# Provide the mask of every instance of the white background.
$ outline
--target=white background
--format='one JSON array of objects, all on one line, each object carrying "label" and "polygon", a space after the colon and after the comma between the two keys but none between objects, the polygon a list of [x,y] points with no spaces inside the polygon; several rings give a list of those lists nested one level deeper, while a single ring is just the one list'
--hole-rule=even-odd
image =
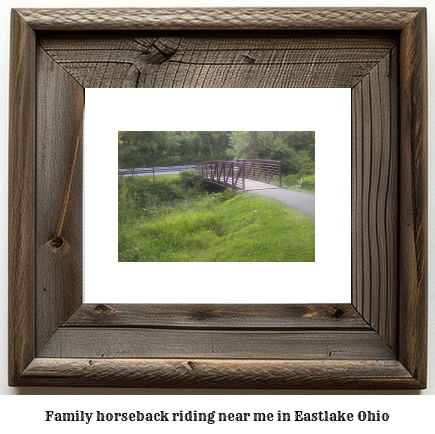
[{"label": "white background", "polygon": [[[126,390],[74,388],[8,388],[7,383],[7,220],[7,165],[9,18],[10,7],[86,7],[169,6],[335,6],[347,7],[351,6],[424,6],[428,8],[429,39],[429,115],[430,137],[434,130],[435,120],[433,106],[435,83],[431,76],[434,69],[435,19],[435,7],[433,1],[414,1],[410,0],[380,1],[361,0],[353,3],[346,0],[289,1],[275,0],[268,2],[264,0],[227,0],[223,1],[187,0],[150,0],[146,1],[134,0],[72,0],[65,2],[50,0],[33,1],[3,0],[0,5],[0,39],[1,43],[0,80],[0,178],[1,182],[0,197],[0,268],[1,289],[0,296],[0,393],[7,395],[24,395],[41,394],[46,396],[0,397],[0,423],[7,431],[25,429],[34,431],[75,433],[83,427],[79,424],[47,425],[43,420],[43,410],[73,411],[78,410],[94,411],[99,410],[114,411],[126,408],[133,410],[145,408],[156,409],[163,406],[174,411],[195,407],[199,410],[225,408],[242,411],[246,407],[253,411],[260,408],[264,411],[301,407],[313,411],[325,408],[360,410],[367,409],[391,411],[395,422],[386,426],[371,423],[367,425],[344,425],[345,430],[351,428],[356,432],[401,432],[426,431],[433,423],[434,396],[423,397],[411,396],[416,394],[433,395],[435,390],[435,351],[433,314],[435,307],[433,292],[434,268],[431,262],[435,246],[434,232],[430,229],[429,274],[430,293],[429,298],[430,315],[429,320],[429,388],[424,391],[398,391],[399,396],[385,396],[385,391],[371,392],[355,391],[356,396],[342,396],[353,392],[318,391],[317,394],[333,395],[326,398],[321,396],[293,396],[293,394],[302,395],[312,392],[285,391],[281,392],[243,391],[223,391],[234,396],[140,396],[146,394],[203,394],[212,395],[217,392],[210,390],[201,391],[187,390]],[[263,430],[272,428],[278,432],[300,432],[314,429],[329,433],[343,426],[335,424],[314,424],[279,428],[262,426]],[[127,426],[113,424],[104,427],[104,433],[119,432]],[[215,430],[240,431],[243,425],[221,426]],[[94,397],[89,394],[112,394],[127,394],[120,399],[107,396]],[[191,432],[193,427],[178,425],[176,429],[181,432],[185,430]],[[130,432],[146,432],[146,427],[140,425]],[[430,144],[430,165],[433,169],[433,144]],[[429,204],[435,203],[435,196],[431,188]],[[206,431],[204,425],[198,425],[195,430]],[[430,205],[430,219],[433,225],[433,209]],[[435,182],[431,173],[430,182]],[[274,396],[259,396],[270,393]],[[169,430],[164,425],[160,430]],[[90,426],[93,433],[96,426]],[[244,396],[251,393],[257,396]],[[76,399],[76,394],[83,395]],[[66,396],[50,396],[58,394]]]},{"label": "white background", "polygon": [[[350,303],[351,287],[351,106],[350,89],[86,89],[84,178],[85,205],[85,302],[90,303]],[[118,208],[117,195],[118,131],[156,130],[183,131],[249,131],[254,129],[261,131],[316,131],[316,261],[308,263],[132,263],[118,262],[117,237]],[[230,285],[218,285],[218,278],[206,291],[201,283],[222,272],[231,281],[244,280],[240,290],[236,290]],[[100,176],[95,176],[95,167],[105,167]],[[105,189],[101,188],[101,177],[104,177]],[[339,189],[339,194],[334,194],[334,188]]]}]

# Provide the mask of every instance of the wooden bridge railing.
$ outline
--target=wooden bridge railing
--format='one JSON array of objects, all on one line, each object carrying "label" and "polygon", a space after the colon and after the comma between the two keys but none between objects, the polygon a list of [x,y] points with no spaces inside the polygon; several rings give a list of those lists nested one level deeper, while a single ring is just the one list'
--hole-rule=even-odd
[{"label": "wooden bridge railing", "polygon": [[241,159],[237,162],[233,161],[225,161],[221,160],[204,162],[195,165],[196,172],[201,173],[205,179],[209,182],[230,187],[234,189],[245,189],[246,180],[252,180],[275,185],[281,187],[282,183],[281,168],[281,162],[274,160]]}]

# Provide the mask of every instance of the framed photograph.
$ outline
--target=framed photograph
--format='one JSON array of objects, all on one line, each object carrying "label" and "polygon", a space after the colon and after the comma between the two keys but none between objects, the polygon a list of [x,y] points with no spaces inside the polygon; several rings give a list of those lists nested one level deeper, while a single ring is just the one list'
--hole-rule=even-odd
[{"label": "framed photograph", "polygon": [[[349,303],[351,299],[351,97],[350,89],[314,89],[227,88],[105,89],[97,88],[85,90],[86,101],[84,143],[84,303],[91,303],[218,303],[232,304],[261,303]],[[272,159],[279,156],[282,169],[281,177],[276,173],[277,161],[255,159],[255,167],[249,162],[241,169],[238,184],[233,190],[223,188],[224,166],[226,182],[232,179],[232,162],[238,155],[245,156],[251,128],[256,130],[258,155]],[[196,182],[189,170],[167,175],[177,167],[167,162],[188,163],[193,171],[195,162],[204,179],[213,164],[216,168],[213,183]],[[113,171],[96,174],[97,166],[118,167],[119,160],[121,176]],[[330,188],[339,180],[341,194],[331,195]],[[222,278],[209,285],[207,277],[216,275],[217,267]],[[334,286],[323,291],[320,281],[334,281]],[[317,193],[308,184],[315,170]],[[153,163],[157,166],[153,178],[151,169],[137,169]],[[334,159],[330,160],[330,143],[334,143]],[[150,142],[155,145],[154,156],[149,151]],[[142,131],[151,126],[159,131]],[[214,158],[218,163],[201,163]],[[265,182],[264,174],[273,177]],[[132,163],[136,169],[128,170]]]},{"label": "framed photograph", "polygon": [[[218,9],[20,9],[11,11],[9,262],[9,381],[11,386],[74,386],[287,389],[417,389],[426,388],[427,352],[427,81],[426,9],[422,8],[308,8]],[[87,187],[83,172],[83,133],[92,119],[84,121],[86,88],[126,88],[161,89],[167,104],[171,104],[170,88],[281,89],[294,88],[348,88],[351,93],[350,193],[351,264],[337,267],[337,274],[350,273],[350,303],[235,302],[226,303],[170,301],[135,303],[83,303],[84,261],[89,244],[103,250],[102,235],[84,230],[83,194]],[[217,267],[206,276],[207,289],[217,292],[223,279]],[[271,276],[259,289],[266,294],[270,286],[284,284]],[[321,280],[324,292],[335,285],[334,276]],[[192,267],[192,285],[205,284],[196,275]],[[104,287],[111,284],[97,278],[92,285]],[[149,287],[150,292],[160,291],[159,287]],[[330,158],[335,159],[333,143]]]}]

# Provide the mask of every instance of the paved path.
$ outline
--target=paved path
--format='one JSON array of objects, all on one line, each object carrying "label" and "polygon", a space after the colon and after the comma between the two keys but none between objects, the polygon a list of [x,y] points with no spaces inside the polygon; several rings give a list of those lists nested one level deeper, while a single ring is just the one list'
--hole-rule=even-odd
[{"label": "paved path", "polygon": [[273,185],[258,181],[247,179],[245,181],[245,191],[258,190],[271,189],[275,189],[279,187]]},{"label": "paved path", "polygon": [[253,190],[247,191],[247,193],[259,195],[272,198],[292,207],[298,211],[302,213],[315,220],[315,195],[311,194],[294,191],[283,188],[269,188],[271,189]]}]

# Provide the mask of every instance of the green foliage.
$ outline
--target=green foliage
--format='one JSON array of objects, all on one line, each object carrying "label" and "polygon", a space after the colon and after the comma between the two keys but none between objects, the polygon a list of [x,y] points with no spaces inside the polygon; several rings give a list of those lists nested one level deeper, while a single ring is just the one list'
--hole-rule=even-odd
[{"label": "green foliage", "polygon": [[119,228],[123,226],[130,220],[135,220],[138,216],[135,202],[131,198],[128,187],[127,182],[127,178],[118,178],[118,222]]},{"label": "green foliage", "polygon": [[177,163],[180,159],[176,154],[176,148],[180,147],[174,132],[166,131],[118,131],[118,167],[128,169],[136,167],[152,167],[160,165],[172,165]]},{"label": "green foliage", "polygon": [[[281,161],[282,172],[284,176],[292,174],[299,176],[311,175],[315,173],[315,157],[314,132],[298,131],[281,132],[263,131],[258,131],[256,137],[254,153],[253,158],[264,159],[277,160]],[[247,158],[248,154],[248,143],[250,140],[250,132],[242,131],[238,131],[230,133],[229,140],[229,147],[227,151],[227,155],[232,158],[238,157]]]},{"label": "green foliage", "polygon": [[315,175],[308,175],[304,177],[302,181],[302,188],[307,189],[314,190],[315,188]]},{"label": "green foliage", "polygon": [[118,134],[119,168],[163,166],[178,164],[193,164],[199,162],[223,159],[248,158],[248,154],[257,159],[281,160],[282,176],[295,175],[300,178],[315,174],[315,135],[313,131],[162,131],[120,131]]},{"label": "green foliage", "polygon": [[299,188],[301,187],[302,179],[300,175],[296,174],[289,174],[284,177],[282,181],[285,186]]},{"label": "green foliage", "polygon": [[247,144],[249,141],[249,132],[243,131],[234,131],[229,136],[229,147],[227,150],[227,155],[233,159],[237,157],[244,158],[248,158],[247,149]]},{"label": "green foliage", "polygon": [[146,177],[140,177],[134,178],[126,177],[118,179],[118,224],[120,228],[125,225],[156,213],[161,203],[158,190],[160,186],[154,186],[151,180]]},{"label": "green foliage", "polygon": [[299,190],[304,191],[311,193],[315,193],[315,175],[308,175],[304,176],[292,174],[283,177],[283,185],[288,187],[293,190]]},{"label": "green foliage", "polygon": [[[200,191],[196,188],[187,188],[181,176],[159,176],[154,185],[147,177],[119,178],[119,213],[124,219],[124,224],[119,223],[118,236],[118,260],[126,262],[183,261],[314,261],[314,223],[311,219],[276,201],[266,198],[253,195],[241,195],[229,188],[219,192]],[[184,175],[187,180],[190,175]]]},{"label": "green foliage", "polygon": [[200,138],[203,145],[203,155],[209,157],[209,159],[217,159],[219,160],[224,158],[225,152],[228,145],[228,141],[230,132],[208,131],[201,131],[197,133]]},{"label": "green foliage", "polygon": [[[293,148],[297,152],[304,150],[311,149],[311,145],[315,143],[315,131],[285,131],[283,132],[276,132],[277,135],[282,138],[283,142],[289,147]],[[312,158],[314,158],[314,148],[311,150],[313,151]]]},{"label": "green foliage", "polygon": [[200,190],[204,189],[205,188],[207,184],[203,177],[201,173],[196,173],[194,169],[190,169],[182,171],[179,175],[181,183],[184,187],[189,188],[196,188]]},{"label": "green foliage", "polygon": [[315,173],[315,163],[310,156],[308,150],[300,150],[297,155],[299,168],[299,169],[298,173],[302,175],[310,175]]},{"label": "green foliage", "polygon": [[316,186],[315,175],[308,175],[304,176],[298,175],[288,175],[283,178],[282,182],[283,186],[287,186],[290,190],[303,191],[309,193],[315,194]]},{"label": "green foliage", "polygon": [[[148,221],[162,214],[166,214],[177,208],[182,208],[187,211],[191,205],[192,201],[199,197],[208,195],[207,191],[208,187],[206,182],[192,170],[182,172],[178,175],[160,175],[156,177],[156,182],[152,181],[151,177],[147,176],[133,177],[118,177],[118,226],[121,228],[134,222],[141,221]],[[225,197],[231,197],[233,193],[229,196],[225,191]]]},{"label": "green foliage", "polygon": [[255,196],[242,195],[220,203],[214,195],[213,207],[209,207],[210,197],[199,202],[198,208],[187,213],[175,212],[146,224],[140,224],[133,226],[119,238],[119,261],[136,261],[151,262],[156,261],[171,262],[175,261],[212,262],[218,261],[243,262],[272,262],[283,261],[310,262],[315,260],[314,237],[314,221],[277,202],[266,198]]},{"label": "green foliage", "polygon": [[229,136],[230,132],[226,131],[178,131],[173,133],[175,133],[177,140],[180,145],[178,153],[180,160],[179,164],[192,164],[208,160],[221,159],[225,159],[226,151],[229,145]]},{"label": "green foliage", "polygon": [[178,152],[180,157],[180,164],[192,164],[200,162],[207,158],[204,154],[203,146],[203,142],[197,131],[195,132],[185,131],[187,132],[175,132],[178,141],[180,145]]}]

